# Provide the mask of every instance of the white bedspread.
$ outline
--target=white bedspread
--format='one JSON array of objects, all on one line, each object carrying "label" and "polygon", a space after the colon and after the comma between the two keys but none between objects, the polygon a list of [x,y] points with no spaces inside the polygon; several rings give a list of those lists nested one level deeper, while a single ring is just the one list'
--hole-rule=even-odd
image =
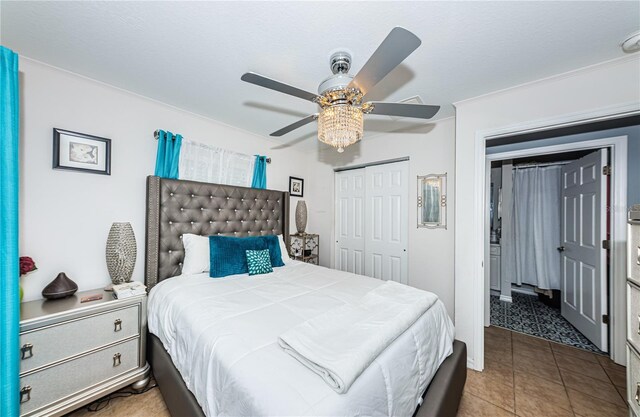
[{"label": "white bedspread", "polygon": [[406,330],[437,301],[437,297],[433,294],[391,281],[388,281],[369,292],[357,302],[332,309],[292,328],[280,336],[279,343],[284,350],[311,370],[319,375],[338,393],[345,393],[356,379],[390,343]]},{"label": "white bedspread", "polygon": [[438,300],[412,325],[386,348],[356,380],[345,395],[336,393],[322,379],[285,352],[278,344],[278,336],[295,326],[337,307],[356,303],[367,293],[385,282],[299,262],[293,262],[285,267],[275,268],[273,274],[254,276],[240,275],[217,279],[210,278],[205,274],[182,276],[164,280],[151,290],[148,306],[148,329],[160,338],[189,389],[195,396],[207,416],[314,415],[339,416],[411,416],[441,362],[452,352],[453,326],[442,303]]}]

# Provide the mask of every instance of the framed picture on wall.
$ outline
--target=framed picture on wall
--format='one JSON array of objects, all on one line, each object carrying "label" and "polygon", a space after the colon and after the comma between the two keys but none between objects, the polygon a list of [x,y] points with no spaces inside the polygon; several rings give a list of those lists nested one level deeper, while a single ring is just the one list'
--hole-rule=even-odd
[{"label": "framed picture on wall", "polygon": [[62,169],[88,172],[97,174],[110,175],[111,141],[110,139],[54,128],[53,131],[53,169]]},{"label": "framed picture on wall", "polygon": [[298,197],[303,197],[304,184],[304,180],[300,178],[294,177],[289,177],[289,192],[291,196]]}]

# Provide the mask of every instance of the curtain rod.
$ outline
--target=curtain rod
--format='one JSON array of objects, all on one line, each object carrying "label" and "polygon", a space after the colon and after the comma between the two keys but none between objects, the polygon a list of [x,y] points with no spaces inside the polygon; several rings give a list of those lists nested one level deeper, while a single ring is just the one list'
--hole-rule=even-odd
[{"label": "curtain rod", "polygon": [[[158,140],[159,136],[159,130],[155,130],[154,133],[154,139],[157,140]],[[267,157],[266,159],[266,163],[269,164],[271,164],[272,161],[270,157]],[[174,135],[172,135],[171,140],[174,140],[176,136]]]},{"label": "curtain rod", "polygon": [[534,162],[517,164],[513,166],[515,169],[522,168],[543,167],[557,165],[564,165],[574,161],[557,161],[559,162],[538,163]]}]

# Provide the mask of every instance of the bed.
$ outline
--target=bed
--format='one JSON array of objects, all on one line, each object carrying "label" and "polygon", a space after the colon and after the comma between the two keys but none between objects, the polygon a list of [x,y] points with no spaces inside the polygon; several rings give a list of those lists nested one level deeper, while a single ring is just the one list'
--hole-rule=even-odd
[{"label": "bed", "polygon": [[466,348],[462,342],[452,341],[453,334],[443,304],[438,301],[381,353],[344,394],[334,392],[317,376],[284,352],[277,344],[278,334],[323,312],[358,299],[380,285],[381,281],[294,261],[288,262],[263,279],[241,275],[212,280],[207,274],[181,275],[184,252],[180,239],[185,232],[206,235],[255,236],[268,234],[288,236],[289,195],[285,192],[166,179],[150,176],[147,181],[146,283],[150,290],[149,315],[148,359],[172,416],[257,415],[396,415],[455,416],[466,377]]}]

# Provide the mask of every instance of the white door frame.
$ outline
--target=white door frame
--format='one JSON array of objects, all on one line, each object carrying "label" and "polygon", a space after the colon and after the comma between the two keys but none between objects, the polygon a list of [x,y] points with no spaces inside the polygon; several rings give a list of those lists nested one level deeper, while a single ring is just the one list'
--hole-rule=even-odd
[{"label": "white door frame", "polygon": [[[483,264],[488,263],[489,245],[489,231],[486,227],[486,202],[487,174],[490,178],[490,161],[486,158],[501,155],[499,159],[509,159],[509,154],[513,157],[519,157],[518,151],[486,155],[486,141],[490,139],[548,130],[640,114],[640,109],[637,103],[600,109],[592,112],[573,114],[476,132],[474,148],[475,157],[474,214],[475,229],[473,235],[475,243],[473,257],[475,267],[473,291],[473,330],[474,356],[468,359],[468,364],[474,369],[482,371],[484,367],[485,268]],[[611,242],[612,269],[611,280],[614,284],[612,309],[615,309],[610,325],[612,335],[610,349],[613,361],[622,364],[626,363],[625,341],[626,313],[626,299],[624,293],[624,283],[626,276],[627,155],[626,135],[623,140],[599,139],[600,143],[592,143],[596,148],[610,147],[613,164],[611,191],[611,213],[612,217]],[[535,148],[535,154],[564,152],[575,149],[576,143]],[[584,142],[577,144],[584,146]]]}]

